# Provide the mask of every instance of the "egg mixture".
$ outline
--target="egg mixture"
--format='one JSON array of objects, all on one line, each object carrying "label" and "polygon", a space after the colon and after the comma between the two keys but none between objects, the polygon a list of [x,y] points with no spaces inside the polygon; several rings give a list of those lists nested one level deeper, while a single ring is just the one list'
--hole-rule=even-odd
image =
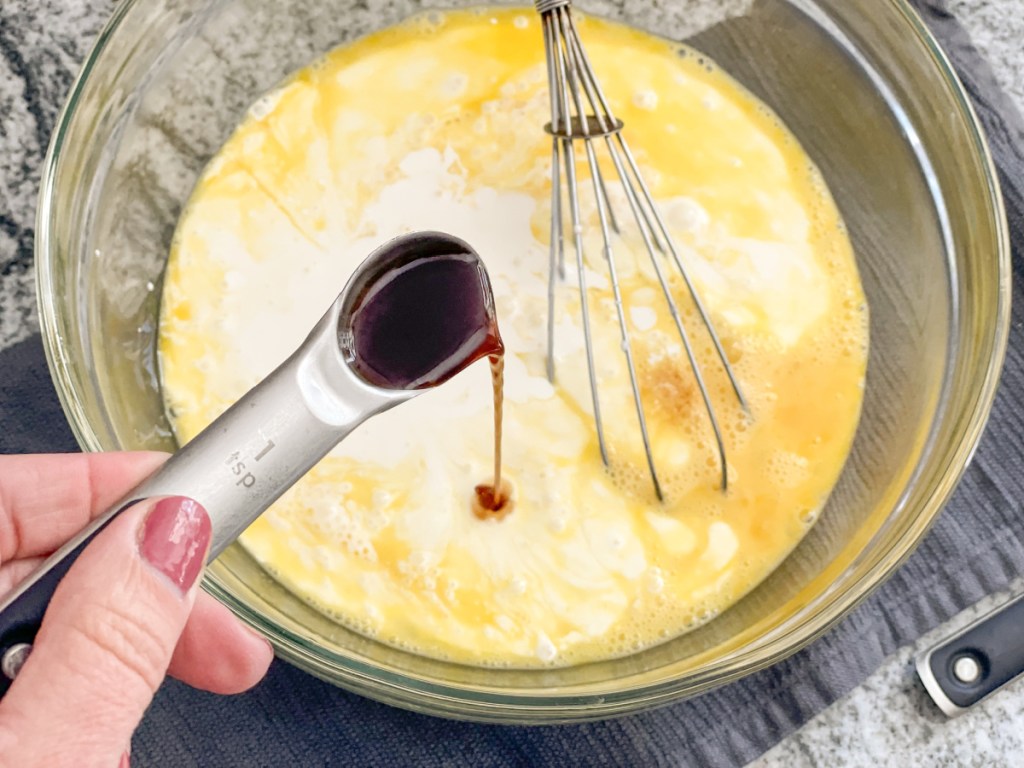
[{"label": "egg mixture", "polygon": [[[641,239],[627,225],[613,243],[650,431],[667,500],[657,502],[644,460],[589,180],[581,163],[587,282],[603,415],[611,454],[610,469],[600,459],[593,422],[573,250],[557,294],[554,384],[545,373],[552,139],[541,129],[550,117],[540,20],[531,9],[483,10],[424,15],[335,50],[259,100],[203,174],[180,221],[165,275],[160,334],[161,369],[168,413],[184,444],[290,354],[338,294],[357,263],[388,238],[417,229],[443,230],[466,240],[481,254],[492,279],[500,328],[506,345],[504,471],[516,498],[504,519],[481,519],[471,511],[475,485],[492,478],[491,379],[483,361],[445,385],[364,424],[245,532],[240,542],[288,588],[338,621],[386,643],[465,663],[522,667],[571,664],[620,655],[666,640],[710,619],[764,579],[807,532],[841,471],[858,421],[866,365],[867,309],[844,225],[821,176],[794,138],[770,111],[707,59],[674,43],[595,18],[580,18],[580,33],[686,264],[690,268],[751,408],[743,414],[677,273],[671,285],[693,336],[725,436],[730,484],[726,493],[707,416]],[[612,185],[612,204],[628,215],[627,200]]]}]

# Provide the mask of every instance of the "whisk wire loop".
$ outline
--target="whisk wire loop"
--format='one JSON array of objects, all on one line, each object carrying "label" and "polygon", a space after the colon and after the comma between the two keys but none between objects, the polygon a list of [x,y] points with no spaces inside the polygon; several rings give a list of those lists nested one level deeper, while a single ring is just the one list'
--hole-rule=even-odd
[{"label": "whisk wire loop", "polygon": [[[564,87],[551,98],[554,109],[552,117],[555,150],[553,154],[557,155],[557,145],[561,145],[577,263],[577,269],[586,354],[594,418],[602,461],[607,465],[609,460],[602,422],[595,367],[586,276],[584,265],[583,230],[576,172],[575,148],[571,139],[557,136],[560,129],[569,127],[568,117],[570,108],[568,90]],[[557,82],[567,83],[566,63],[561,54],[559,40],[552,15],[545,15],[545,44],[549,59],[554,56],[555,66],[548,69],[556,71],[558,78]],[[554,377],[554,352],[553,305],[549,303],[549,340],[548,371],[552,381]],[[552,238],[562,239],[562,233],[556,235],[553,230]],[[562,223],[560,216],[556,227],[561,231]],[[553,278],[549,278],[549,287]]]},{"label": "whisk wire loop", "polygon": [[583,229],[576,168],[576,143],[582,143],[593,187],[602,240],[602,254],[609,275],[627,370],[629,375],[638,425],[655,493],[662,500],[663,492],[655,462],[616,265],[612,233],[620,233],[604,173],[598,160],[595,141],[605,144],[683,347],[712,428],[721,469],[721,488],[728,487],[728,466],[722,431],[691,339],[660,259],[668,257],[680,274],[744,413],[750,411],[708,312],[684,264],[622,132],[623,123],[615,117],[579,37],[568,0],[536,0],[537,10],[542,13],[552,115],[548,130],[552,135],[552,191],[547,374],[554,381],[554,326],[556,273],[564,277],[564,246],[562,192],[563,177],[568,197],[576,257],[585,347],[598,443],[602,459],[607,466],[609,457],[601,416],[584,259]]},{"label": "whisk wire loop", "polygon": [[585,133],[583,143],[593,185],[603,248],[603,256],[607,264],[621,336],[621,345],[625,358],[646,458],[657,498],[662,499],[662,491],[655,464],[634,359],[632,345],[619,283],[611,236],[611,230],[608,212],[611,207],[599,168],[598,160],[590,130],[590,123],[584,101],[584,94],[591,109],[595,111],[602,133],[606,136],[615,124],[614,118],[597,113],[592,74],[586,70],[570,37],[569,16],[567,12],[557,13],[561,27],[567,77],[564,87],[568,88]]},{"label": "whisk wire loop", "polygon": [[562,7],[567,7],[571,5],[571,0],[536,0],[535,6],[538,13],[544,14]]}]

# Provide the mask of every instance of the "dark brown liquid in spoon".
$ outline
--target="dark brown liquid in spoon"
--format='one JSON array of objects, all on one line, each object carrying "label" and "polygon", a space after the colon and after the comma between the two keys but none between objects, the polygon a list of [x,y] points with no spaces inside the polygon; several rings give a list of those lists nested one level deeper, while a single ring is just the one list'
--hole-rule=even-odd
[{"label": "dark brown liquid in spoon", "polygon": [[498,330],[491,285],[479,257],[473,252],[433,255],[408,261],[376,277],[352,312],[349,331],[341,336],[342,347],[356,373],[371,385],[394,390],[424,389],[439,386],[482,357],[490,357],[494,395],[494,484],[475,487],[474,512],[478,517],[503,517],[510,509],[508,488],[501,481],[501,451],[504,349]]}]

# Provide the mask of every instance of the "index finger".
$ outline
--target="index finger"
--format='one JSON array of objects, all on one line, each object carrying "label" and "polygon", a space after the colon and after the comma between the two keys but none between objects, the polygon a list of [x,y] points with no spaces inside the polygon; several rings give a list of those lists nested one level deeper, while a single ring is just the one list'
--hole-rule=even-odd
[{"label": "index finger", "polygon": [[85,526],[89,520],[105,511],[149,475],[166,460],[168,454],[152,452],[113,452],[109,453],[18,455],[0,456],[0,563],[19,558],[44,556],[53,552]]}]

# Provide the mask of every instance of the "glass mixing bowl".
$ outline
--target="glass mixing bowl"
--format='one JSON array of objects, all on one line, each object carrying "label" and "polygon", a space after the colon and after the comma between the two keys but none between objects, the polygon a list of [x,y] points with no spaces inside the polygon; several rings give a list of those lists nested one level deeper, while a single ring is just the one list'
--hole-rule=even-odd
[{"label": "glass mixing bowl", "polygon": [[[564,722],[622,714],[696,694],[778,661],[820,635],[897,568],[926,531],[969,460],[990,407],[1007,339],[1010,271],[1007,232],[995,171],[971,105],[940,49],[908,5],[895,0],[696,0],[663,4],[638,0],[579,0],[583,9],[681,40],[706,53],[780,114],[820,167],[848,224],[871,309],[871,348],[862,421],[847,466],[819,522],[789,558],[747,598],[696,631],[629,657],[563,669],[523,671],[486,669],[430,660],[368,640],[319,614],[280,586],[237,543],[210,567],[204,586],[274,643],[279,655],[313,674],[380,700],[434,714],[502,722]],[[162,405],[154,347],[161,276],[176,221],[198,175],[253,102],[282,78],[334,46],[421,10],[451,4],[440,0],[125,0],[97,42],[59,120],[46,166],[36,234],[41,322],[54,380],[72,427],[84,449],[176,448]]]}]

